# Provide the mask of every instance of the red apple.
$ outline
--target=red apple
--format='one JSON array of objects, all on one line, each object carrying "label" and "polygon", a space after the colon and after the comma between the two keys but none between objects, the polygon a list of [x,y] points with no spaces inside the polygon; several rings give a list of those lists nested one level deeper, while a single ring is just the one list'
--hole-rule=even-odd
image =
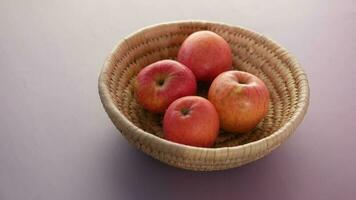
[{"label": "red apple", "polygon": [[178,62],[171,60],[162,60],[149,65],[141,70],[137,76],[135,88],[137,101],[146,109],[152,112],[156,113],[160,113],[164,112],[173,101],[181,97],[196,94],[197,86],[195,77],[191,70],[182,64]]},{"label": "red apple", "polygon": [[194,33],[187,37],[181,46],[177,56],[177,60],[191,69],[195,75],[198,80],[208,82],[212,81],[216,76],[223,72],[231,69],[232,65],[232,57],[231,50],[229,45],[222,37],[215,33],[210,31],[199,31]]},{"label": "red apple", "polygon": [[206,99],[202,97],[196,96],[186,96],[178,99],[171,104],[168,108],[164,116],[163,122],[164,138],[171,141],[179,143],[193,146],[204,147],[209,147],[213,145],[218,135],[219,131],[219,119],[216,110],[212,104]]},{"label": "red apple", "polygon": [[257,77],[249,73],[240,71],[228,71],[219,75],[211,84],[208,94],[208,98],[215,107],[219,115],[221,128],[228,132],[244,133],[249,131],[256,127],[256,126],[263,118],[267,114],[269,103],[269,92],[264,82]]}]

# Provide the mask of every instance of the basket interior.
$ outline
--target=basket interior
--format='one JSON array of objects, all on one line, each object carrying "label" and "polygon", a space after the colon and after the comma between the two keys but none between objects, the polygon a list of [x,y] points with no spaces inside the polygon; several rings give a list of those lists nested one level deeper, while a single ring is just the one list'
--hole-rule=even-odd
[{"label": "basket interior", "polygon": [[[221,131],[214,147],[219,147],[234,146],[249,143],[270,135],[284,125],[293,115],[297,108],[299,94],[297,76],[290,60],[286,55],[285,51],[264,37],[241,28],[224,25],[209,23],[180,23],[176,24],[161,25],[142,30],[130,36],[120,43],[116,50],[115,50],[111,59],[113,64],[107,69],[109,78],[107,84],[112,99],[117,107],[127,119],[143,130],[161,137],[163,133],[161,124],[162,116],[150,113],[145,110],[136,102],[133,85],[137,74],[142,68],[156,61],[163,59],[175,59],[181,44],[187,36],[196,31],[203,30],[210,30],[222,36],[229,44],[232,50],[233,56],[233,68],[251,73],[262,79],[268,87],[270,94],[270,107],[267,115],[257,127],[252,131],[243,135],[239,134],[227,133]],[[204,96],[206,92],[206,87],[205,90],[199,91],[200,95]]]}]

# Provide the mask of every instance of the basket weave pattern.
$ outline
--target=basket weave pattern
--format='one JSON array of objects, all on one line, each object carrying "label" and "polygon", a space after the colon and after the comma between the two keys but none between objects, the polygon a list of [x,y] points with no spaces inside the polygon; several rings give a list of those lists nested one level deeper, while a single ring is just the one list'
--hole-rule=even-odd
[{"label": "basket weave pattern", "polygon": [[[121,41],[114,49],[105,64],[99,79],[99,91],[102,102],[106,111],[114,124],[129,141],[144,152],[170,165],[185,169],[205,171],[225,169],[240,166],[263,157],[281,144],[292,133],[302,120],[307,110],[309,102],[309,89],[307,77],[293,56],[274,42],[259,34],[239,27],[235,27],[223,24],[198,21],[191,22],[178,22],[156,25],[140,30]],[[230,45],[233,55],[233,67],[238,70],[246,71],[255,75],[262,79],[269,89],[271,100],[268,114],[256,128],[249,133],[241,135],[221,132],[213,148],[203,148],[181,145],[162,139],[162,116],[147,112],[137,103],[134,94],[134,87],[135,78],[141,68],[161,59],[175,59],[181,44],[188,35],[198,30],[209,30],[215,32],[224,38]]]}]

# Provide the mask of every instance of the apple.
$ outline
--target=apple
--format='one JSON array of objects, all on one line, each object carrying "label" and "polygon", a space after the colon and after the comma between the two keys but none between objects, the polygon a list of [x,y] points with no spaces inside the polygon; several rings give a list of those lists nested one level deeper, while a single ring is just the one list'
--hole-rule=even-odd
[{"label": "apple", "polygon": [[256,127],[256,126],[263,118],[267,114],[269,105],[269,92],[264,82],[257,77],[249,73],[240,71],[227,71],[216,77],[209,88],[208,97],[209,101],[214,105],[219,115],[221,128],[227,132],[244,133],[249,131]]},{"label": "apple", "polygon": [[177,99],[173,102],[168,108],[164,116],[163,122],[163,126],[164,138],[177,143],[200,147],[211,147],[214,143],[218,135],[219,131],[219,119],[218,114],[216,110],[212,104],[206,99],[202,97],[196,96],[188,96]]},{"label": "apple", "polygon": [[178,53],[177,60],[191,69],[195,75],[198,81],[210,82],[219,74],[232,68],[232,57],[231,50],[229,45],[222,37],[215,33],[210,31],[199,31],[190,35],[185,39],[180,48]]},{"label": "apple", "polygon": [[197,87],[196,79],[194,75],[191,70],[182,64],[176,61],[166,59],[168,60],[162,60],[151,64],[144,68],[138,73],[135,84],[136,98],[139,104],[149,111],[156,113],[163,113],[173,101],[181,97],[186,96],[193,95],[196,93]]}]

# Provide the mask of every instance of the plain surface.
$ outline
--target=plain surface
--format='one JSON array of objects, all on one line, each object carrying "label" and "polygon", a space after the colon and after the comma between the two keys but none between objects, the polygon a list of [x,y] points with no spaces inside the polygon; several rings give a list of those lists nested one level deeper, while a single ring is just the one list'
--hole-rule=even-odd
[{"label": "plain surface", "polygon": [[[355,34],[356,30],[356,3],[352,1],[297,0],[293,1],[191,1],[131,1],[97,0],[19,1],[1,0],[0,5],[0,192],[0,200],[65,200],[174,199],[355,199],[356,173],[356,100],[355,68],[356,50]],[[184,171],[167,166],[143,154],[127,143],[113,126],[103,109],[97,93],[97,78],[104,60],[118,40],[138,29],[151,24],[182,19],[199,19],[224,22],[243,26],[260,32],[278,42],[291,51],[299,60],[309,77],[311,90],[311,105],[305,120],[290,139],[270,155],[249,165],[226,171],[207,173]]]}]

